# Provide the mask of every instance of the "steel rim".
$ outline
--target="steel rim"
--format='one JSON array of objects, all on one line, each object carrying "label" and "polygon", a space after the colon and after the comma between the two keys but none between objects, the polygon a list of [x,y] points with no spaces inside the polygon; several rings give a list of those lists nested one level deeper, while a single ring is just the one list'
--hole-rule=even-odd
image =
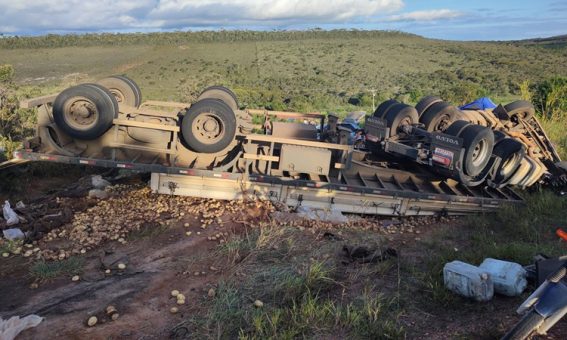
[{"label": "steel rim", "polygon": [[512,156],[505,160],[500,172],[501,176],[505,178],[510,175],[511,175],[517,160],[521,157],[519,153],[514,153]]},{"label": "steel rim", "polygon": [[225,128],[221,118],[214,113],[210,112],[206,113],[203,113],[197,116],[194,120],[192,124],[192,133],[195,138],[200,142],[206,144],[213,144],[219,141],[224,137],[225,133]]},{"label": "steel rim", "polygon": [[443,131],[445,130],[451,125],[452,121],[450,116],[448,115],[443,115],[440,119],[438,123],[436,124],[434,128],[435,130],[433,131]]},{"label": "steel rim", "polygon": [[486,158],[488,151],[487,144],[488,144],[486,140],[482,139],[476,144],[472,154],[472,164],[476,167],[482,165]]},{"label": "steel rim", "polygon": [[125,102],[125,95],[120,90],[116,89],[109,89],[109,91],[116,99],[118,103],[122,103]]},{"label": "steel rim", "polygon": [[63,116],[66,123],[71,127],[77,130],[87,130],[95,125],[99,117],[99,113],[95,103],[86,97],[75,97],[66,101],[63,110],[64,114]]}]

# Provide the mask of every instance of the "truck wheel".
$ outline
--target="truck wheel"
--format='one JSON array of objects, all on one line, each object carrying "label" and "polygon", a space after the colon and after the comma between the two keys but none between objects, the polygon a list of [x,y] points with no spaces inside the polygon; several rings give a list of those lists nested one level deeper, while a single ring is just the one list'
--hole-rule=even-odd
[{"label": "truck wheel", "polygon": [[131,79],[125,76],[117,75],[106,78],[100,80],[96,83],[106,88],[115,96],[118,103],[124,104],[133,107],[139,107],[142,99],[140,87]]},{"label": "truck wheel", "polygon": [[418,116],[417,112],[415,108],[406,104],[399,103],[394,105],[390,108],[386,114],[385,119],[387,121],[387,125],[390,129],[390,136],[394,136],[398,133],[398,129],[402,126],[416,124],[418,121]]},{"label": "truck wheel", "polygon": [[519,100],[508,104],[504,106],[504,108],[510,117],[511,119],[516,118],[520,118],[526,120],[534,116],[535,110],[532,104],[528,101],[523,100]]},{"label": "truck wheel", "polygon": [[98,138],[102,135],[112,126],[113,120],[118,115],[118,104],[115,97],[105,88],[96,84],[83,84],[66,89],[58,95],[53,103],[53,117],[55,122],[60,129],[71,137],[84,140],[90,140]]},{"label": "truck wheel", "polygon": [[425,128],[428,132],[439,131],[443,131],[447,129],[452,123],[456,118],[458,114],[458,110],[453,106],[445,102],[440,101],[431,105],[420,117],[420,122],[424,124]]},{"label": "truck wheel", "polygon": [[464,172],[470,176],[475,176],[482,172],[482,171],[489,161],[491,157],[494,146],[494,135],[491,129],[478,125],[471,124],[464,129],[460,134],[460,136],[463,140],[463,146],[465,150],[464,159]]},{"label": "truck wheel", "polygon": [[495,139],[495,145],[496,145],[502,140],[506,138],[506,134],[501,131],[495,130],[493,130],[494,135]]},{"label": "truck wheel", "polygon": [[439,97],[435,96],[427,96],[423,98],[416,104],[416,106],[415,107],[420,117],[434,104],[442,101],[443,100]]},{"label": "truck wheel", "polygon": [[217,99],[207,98],[197,102],[190,107],[182,119],[181,126],[182,137],[186,143],[192,150],[202,153],[213,153],[221,151],[231,144],[235,136],[236,130],[236,119],[234,111],[228,105],[222,101]]},{"label": "truck wheel", "polygon": [[525,154],[525,149],[523,144],[511,138],[503,138],[498,143],[497,141],[492,154],[499,157],[503,160],[495,171],[494,182],[498,184],[503,183],[512,177],[518,168]]},{"label": "truck wheel", "polygon": [[236,95],[229,89],[225,87],[221,86],[211,86],[202,91],[197,100],[198,101],[209,98],[212,99],[217,99],[222,101],[230,107],[234,111],[239,109],[238,101]]},{"label": "truck wheel", "polygon": [[373,114],[373,117],[382,118],[384,118],[387,113],[391,108],[393,106],[396,104],[399,104],[399,102],[395,100],[391,99],[381,103],[377,108]]},{"label": "truck wheel", "polygon": [[459,137],[462,131],[470,124],[468,121],[462,120],[457,120],[452,123],[444,132],[446,134],[451,135],[457,137]]}]

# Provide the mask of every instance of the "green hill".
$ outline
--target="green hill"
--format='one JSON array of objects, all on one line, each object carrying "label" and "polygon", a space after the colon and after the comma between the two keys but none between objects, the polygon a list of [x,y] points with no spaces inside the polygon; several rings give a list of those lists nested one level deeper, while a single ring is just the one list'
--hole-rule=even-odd
[{"label": "green hill", "polygon": [[362,100],[360,109],[371,110],[371,90],[377,90],[377,100],[394,97],[413,103],[424,94],[438,94],[450,100],[460,103],[481,95],[489,95],[498,100],[508,100],[519,96],[519,84],[527,80],[533,83],[550,77],[567,75],[567,55],[563,47],[550,49],[531,42],[462,42],[433,40],[400,32],[339,30],[339,31],[256,32],[252,31],[186,32],[139,34],[101,34],[30,37],[7,37],[0,39],[0,63],[14,64],[17,83],[33,88],[33,93],[42,93],[65,87],[73,83],[93,80],[112,74],[127,74],[136,80],[141,86],[146,98],[170,100],[190,100],[203,88],[212,84],[223,84],[235,89],[244,105],[277,109],[339,111],[355,109],[347,102],[353,96]]}]

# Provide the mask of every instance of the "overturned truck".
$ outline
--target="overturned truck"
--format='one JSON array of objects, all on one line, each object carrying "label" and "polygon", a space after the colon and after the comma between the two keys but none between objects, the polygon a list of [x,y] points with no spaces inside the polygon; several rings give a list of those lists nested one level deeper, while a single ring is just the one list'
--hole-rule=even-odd
[{"label": "overturned truck", "polygon": [[[134,81],[124,76],[113,76],[97,82],[73,86],[58,94],[25,100],[21,107],[37,108],[38,116],[37,136],[27,141],[15,155],[18,160],[55,162],[130,169],[152,173],[151,185],[154,192],[224,199],[235,199],[250,195],[295,206],[304,206],[364,214],[401,215],[463,214],[494,210],[506,203],[521,203],[521,198],[512,188],[526,188],[538,183],[562,185],[566,180],[563,163],[534,115],[534,107],[524,100],[491,109],[461,110],[437,97],[425,97],[415,107],[392,100],[382,103],[371,116],[367,116],[363,129],[352,119],[341,120],[333,115],[240,109],[236,95],[225,87],[215,86],[205,89],[193,104],[143,100],[140,89]],[[261,117],[264,124],[253,124],[253,116]]]}]

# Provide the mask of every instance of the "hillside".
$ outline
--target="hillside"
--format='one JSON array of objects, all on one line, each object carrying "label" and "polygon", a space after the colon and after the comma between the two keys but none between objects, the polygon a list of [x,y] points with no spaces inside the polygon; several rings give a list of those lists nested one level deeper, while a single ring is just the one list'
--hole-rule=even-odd
[{"label": "hillside", "polygon": [[114,34],[71,36],[53,36],[0,39],[0,62],[15,65],[16,82],[25,86],[25,92],[42,93],[65,87],[73,83],[91,80],[115,73],[127,74],[139,82],[147,98],[170,100],[188,100],[209,84],[223,84],[235,89],[244,105],[278,109],[340,111],[354,109],[346,103],[353,96],[361,99],[362,109],[371,110],[371,89],[377,90],[377,101],[393,96],[414,103],[424,94],[439,94],[452,101],[462,102],[481,95],[489,95],[498,100],[507,100],[519,96],[519,84],[526,80],[534,82],[554,76],[567,76],[567,55],[564,48],[546,49],[530,43],[458,42],[433,40],[398,32],[364,31],[324,31],[280,32],[222,31],[218,32],[133,34],[119,36]]}]

